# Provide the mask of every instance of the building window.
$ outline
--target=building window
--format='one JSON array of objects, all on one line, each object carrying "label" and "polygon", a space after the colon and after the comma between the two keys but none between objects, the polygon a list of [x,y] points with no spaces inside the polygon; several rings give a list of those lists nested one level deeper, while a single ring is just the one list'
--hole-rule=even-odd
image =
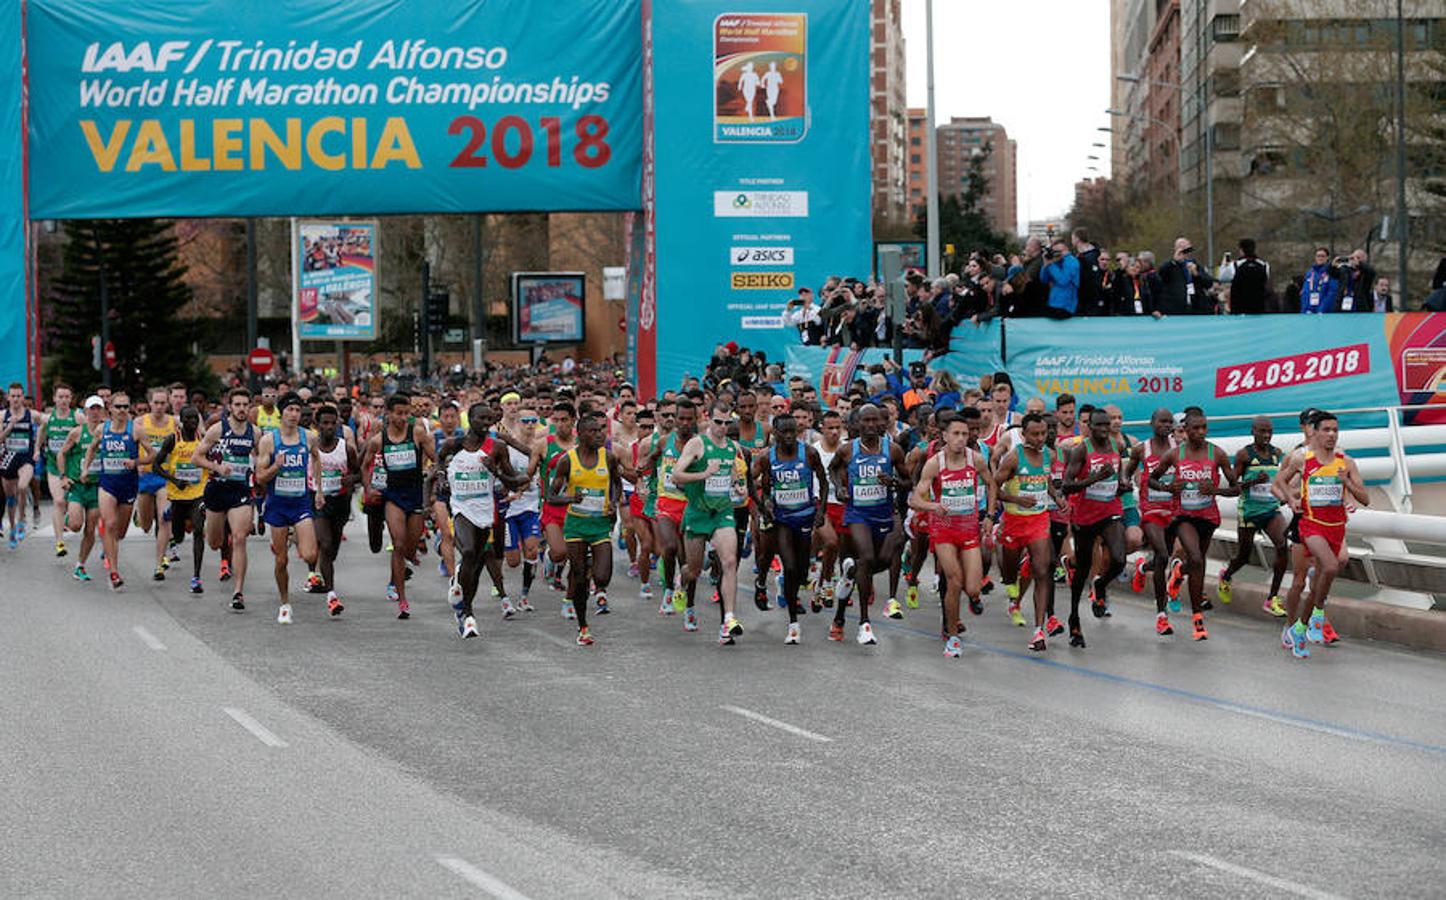
[{"label": "building window", "polygon": [[923,140],[918,136],[910,137],[910,144],[913,146],[920,146]]},{"label": "building window", "polygon": [[910,159],[911,164],[919,164],[922,162],[922,158],[921,154],[911,154]]}]

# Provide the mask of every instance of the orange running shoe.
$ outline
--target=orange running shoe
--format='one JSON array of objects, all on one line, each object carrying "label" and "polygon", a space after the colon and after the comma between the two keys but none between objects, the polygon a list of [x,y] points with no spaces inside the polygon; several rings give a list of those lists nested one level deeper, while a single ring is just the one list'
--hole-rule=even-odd
[{"label": "orange running shoe", "polygon": [[1165,612],[1157,613],[1155,629],[1158,636],[1168,636],[1173,634],[1173,629]]},{"label": "orange running shoe", "polygon": [[1146,586],[1146,580],[1145,559],[1142,557],[1136,560],[1134,571],[1132,577],[1131,588],[1136,593],[1142,593]]},{"label": "orange running shoe", "polygon": [[1321,630],[1324,644],[1328,645],[1336,643],[1340,641],[1340,637],[1328,620],[1322,622]]},{"label": "orange running shoe", "polygon": [[1168,597],[1172,599],[1178,598],[1185,579],[1182,560],[1172,559],[1167,581],[1166,589]]},{"label": "orange running shoe", "polygon": [[840,624],[835,623],[831,624],[828,636],[828,640],[838,642],[844,641],[844,626]]},{"label": "orange running shoe", "polygon": [[1208,639],[1208,633],[1205,626],[1203,614],[1195,613],[1192,619],[1192,639],[1198,641],[1204,640]]}]

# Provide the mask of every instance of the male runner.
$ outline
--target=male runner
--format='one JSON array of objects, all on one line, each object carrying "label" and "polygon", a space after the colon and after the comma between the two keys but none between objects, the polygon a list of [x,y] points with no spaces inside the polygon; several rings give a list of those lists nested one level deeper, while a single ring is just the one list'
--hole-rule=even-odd
[{"label": "male runner", "polygon": [[[633,445],[639,440],[638,407],[632,396],[625,396],[619,402],[615,415],[607,418],[610,436],[609,447],[620,462],[631,459]],[[623,493],[617,509],[619,522],[618,549],[627,552],[629,561],[628,572],[630,577],[636,577],[638,568],[638,540],[631,510],[631,501],[635,490],[632,482],[625,478],[621,481]]]},{"label": "male runner", "polygon": [[[636,541],[635,572],[640,581],[640,598],[650,602],[654,596],[651,580],[653,555],[658,551],[654,529],[656,483],[656,468],[648,461],[652,443],[656,438],[656,417],[653,411],[645,407],[638,411],[636,420],[640,435],[620,459],[623,477],[632,483],[634,488],[629,501],[629,513]],[[666,591],[658,613],[669,616],[674,612],[670,598]]]},{"label": "male runner", "polygon": [[[506,562],[511,569],[522,565],[522,585],[517,608],[524,612],[535,612],[530,600],[530,591],[535,578],[542,532],[540,513],[541,493],[537,479],[529,477],[524,485],[508,495],[503,513],[506,531],[503,549]],[[522,449],[534,447],[540,420],[535,403],[531,398],[525,400],[512,391],[502,396],[501,405],[503,415],[496,432],[506,442],[510,465],[516,472],[527,473],[531,456]]]},{"label": "male runner", "polygon": [[[1111,438],[1109,414],[1101,408],[1090,413],[1088,438],[1069,450],[1063,482],[1063,492],[1074,496],[1071,505],[1071,518],[1075,563],[1073,576],[1071,580],[1070,645],[1082,649],[1086,646],[1078,613],[1079,604],[1092,568],[1090,563],[1096,542],[1103,540],[1109,554],[1108,566],[1095,581],[1096,596],[1102,594],[1105,586],[1115,578],[1124,567],[1124,537],[1119,472],[1122,461]],[[1097,617],[1103,613],[1096,607],[1094,611]]]},{"label": "male runner", "polygon": [[397,392],[386,399],[387,418],[385,426],[368,441],[362,457],[363,468],[375,461],[385,471],[386,487],[381,492],[385,521],[393,546],[390,564],[391,583],[387,594],[394,594],[398,607],[398,619],[410,619],[410,606],[406,597],[407,561],[414,556],[416,545],[421,536],[423,505],[422,475],[425,465],[436,462],[435,444],[425,421],[413,418],[409,397]]},{"label": "male runner", "polygon": [[[1176,447],[1173,431],[1174,418],[1170,410],[1159,407],[1151,416],[1152,435],[1149,439],[1134,446],[1126,466],[1126,477],[1133,480],[1137,473],[1138,505],[1144,539],[1152,553],[1148,568],[1142,556],[1136,563],[1131,587],[1137,594],[1144,591],[1147,567],[1151,574],[1157,608],[1156,633],[1164,637],[1173,633],[1166,610],[1168,600],[1167,581],[1171,546],[1176,536],[1167,531],[1174,516],[1174,494],[1167,488],[1157,488],[1150,485],[1151,474],[1170,451]],[[1159,479],[1166,486],[1174,477],[1168,470]]]},{"label": "male runner", "polygon": [[340,615],[344,608],[336,590],[334,567],[344,529],[350,518],[352,493],[360,477],[359,458],[355,447],[341,438],[338,430],[341,426],[339,409],[323,404],[313,417],[317,428],[317,438],[312,444],[312,482],[315,493],[315,511],[313,525],[317,540],[318,572],[326,594],[328,610],[332,616]]},{"label": "male runner", "polygon": [[247,560],[246,539],[253,531],[251,475],[254,470],[258,438],[257,430],[249,418],[251,394],[244,388],[238,387],[229,392],[226,410],[220,421],[208,428],[192,456],[192,462],[209,472],[202,500],[206,509],[206,537],[211,550],[223,550],[229,530],[231,559],[229,570],[236,581],[230,607],[237,612],[245,610],[244,589]]},{"label": "male runner", "polygon": [[911,508],[932,515],[929,531],[930,546],[944,575],[943,620],[941,632],[946,657],[959,658],[963,645],[958,635],[962,630],[960,611],[960,589],[976,603],[982,582],[982,563],[980,545],[979,497],[993,495],[989,472],[981,456],[970,445],[970,424],[961,416],[946,412],[939,415],[943,420],[943,448],[925,461],[909,500]]},{"label": "male runner", "polygon": [[802,637],[798,617],[802,610],[799,600],[799,590],[807,578],[810,563],[813,531],[825,522],[824,505],[819,502],[816,485],[826,483],[829,478],[816,449],[799,441],[797,423],[792,415],[782,414],[774,418],[772,429],[772,448],[754,459],[755,502],[774,549],[781,559],[784,597],[790,617],[784,644],[797,645]]},{"label": "male runner", "polygon": [[557,463],[548,486],[547,501],[567,508],[564,530],[569,560],[569,601],[575,610],[578,627],[577,644],[587,647],[595,642],[587,624],[588,586],[590,577],[596,588],[597,613],[601,615],[610,612],[606,595],[613,568],[611,535],[618,502],[621,496],[620,469],[615,454],[606,448],[605,416],[596,410],[583,413],[578,425],[578,444]]},{"label": "male runner", "polygon": [[1019,440],[1000,460],[994,476],[1000,486],[999,495],[1004,505],[1003,526],[1000,541],[1002,570],[1005,577],[1017,579],[1006,586],[1012,620],[1018,625],[1024,624],[1019,608],[1021,557],[1027,553],[1032,585],[1035,629],[1029,645],[1032,651],[1046,650],[1046,637],[1053,627],[1048,620],[1055,587],[1050,572],[1053,559],[1049,512],[1051,499],[1058,503],[1051,477],[1056,451],[1046,446],[1048,429],[1040,412],[1029,412],[1023,417]]},{"label": "male runner", "polygon": [[[1287,624],[1282,634],[1282,645],[1289,641],[1293,656],[1304,659],[1310,655],[1306,642],[1335,644],[1335,633],[1325,618],[1325,607],[1331,585],[1348,558],[1345,536],[1347,516],[1345,494],[1364,507],[1370,500],[1355,460],[1336,450],[1340,425],[1334,414],[1319,410],[1312,417],[1310,439],[1307,446],[1289,454],[1274,480],[1275,495],[1290,504],[1299,523],[1301,547],[1297,554],[1297,574],[1286,597]],[[1315,569],[1308,604],[1303,597],[1304,581],[1299,570],[1312,561]],[[1299,481],[1299,489],[1291,490],[1292,481]]]},{"label": "male runner", "polygon": [[738,541],[732,502],[732,488],[734,464],[740,450],[727,436],[732,411],[727,399],[716,399],[708,407],[707,430],[687,440],[672,470],[674,482],[682,487],[688,499],[682,521],[687,562],[682,573],[690,609],[693,602],[698,578],[702,572],[705,545],[711,541],[721,569],[719,592],[722,615],[719,636],[720,645],[731,645],[743,629],[735,614],[737,586]]},{"label": "male runner", "polygon": [[[165,572],[170,563],[168,556],[168,529],[161,527],[169,516],[167,482],[164,476],[148,468],[140,473],[135,512],[137,525],[143,533],[150,534],[154,525],[156,538],[154,581],[163,581]],[[138,437],[149,445],[154,455],[177,430],[177,421],[169,407],[169,390],[164,387],[152,387],[148,393],[149,401],[148,412],[136,418]]]},{"label": "male runner", "polygon": [[55,557],[65,557],[68,551],[64,539],[67,508],[67,503],[62,483],[65,474],[57,459],[58,452],[78,423],[78,413],[73,407],[73,394],[71,388],[63,383],[58,383],[53,390],[53,407],[42,419],[39,428],[45,473],[53,503],[52,518],[55,540]]},{"label": "male runner", "polygon": [[109,577],[112,590],[120,590],[124,583],[120,570],[120,544],[128,530],[138,487],[138,469],[151,463],[154,456],[148,444],[136,441],[133,435],[129,397],[125,392],[113,392],[109,406],[110,416],[99,437],[89,448],[83,466],[88,469],[94,460],[100,460],[99,497],[103,547],[109,567]]},{"label": "male runner", "polygon": [[[551,431],[538,438],[532,450],[529,473],[536,474],[543,486],[550,484],[559,460],[578,445],[575,429],[578,414],[575,406],[567,399],[559,399],[553,405],[550,418]],[[553,573],[551,582],[554,589],[562,589],[561,568],[568,558],[564,529],[566,506],[544,503],[540,521],[548,548],[548,561]],[[565,619],[572,619],[576,613],[564,598],[562,614]]]},{"label": "male runner", "polygon": [[[878,571],[889,568],[891,584],[896,586],[904,534],[895,501],[895,488],[908,483],[909,472],[902,448],[882,435],[883,415],[875,404],[865,403],[856,411],[860,435],[841,447],[828,468],[833,482],[845,505],[843,520],[857,559],[845,559],[840,568],[840,579],[852,579],[859,593],[860,622],[856,641],[863,646],[878,643],[869,619],[869,606],[873,599],[873,578]],[[846,598],[838,596],[829,640],[842,641]]]},{"label": "male runner", "polygon": [[1217,594],[1223,603],[1230,603],[1232,596],[1232,577],[1248,563],[1255,543],[1255,534],[1264,532],[1273,546],[1273,558],[1271,587],[1262,608],[1273,616],[1282,618],[1287,614],[1280,598],[1280,589],[1290,556],[1286,532],[1288,523],[1280,513],[1281,502],[1274,494],[1272,485],[1284,458],[1284,452],[1272,444],[1273,424],[1268,416],[1257,416],[1252,422],[1252,443],[1240,449],[1234,457],[1235,472],[1242,492],[1238,509],[1238,542],[1235,557],[1219,572]]},{"label": "male runner", "polygon": [[[84,420],[72,430],[56,454],[58,469],[63,473],[62,484],[64,501],[67,506],[66,530],[82,533],[78,559],[72,574],[77,581],[91,581],[85,566],[95,541],[95,532],[100,519],[98,490],[102,461],[89,452],[92,443],[98,439],[105,416],[105,403],[99,396],[91,395],[84,403]],[[91,461],[88,467],[85,460]]]},{"label": "male runner", "polygon": [[306,434],[299,426],[303,403],[294,391],[279,398],[280,426],[262,435],[257,452],[256,482],[269,487],[269,496],[263,515],[270,529],[271,546],[274,557],[274,575],[279,597],[278,624],[292,625],[292,611],[289,599],[289,531],[294,531],[299,554],[310,570],[317,565],[317,544],[313,518],[315,499],[308,482],[313,462],[312,450]]},{"label": "male runner", "polygon": [[169,514],[159,520],[160,536],[165,546],[172,548],[183,542],[188,525],[193,533],[193,572],[190,583],[191,594],[203,593],[201,570],[203,560],[205,511],[202,501],[206,480],[206,471],[191,461],[202,436],[200,412],[188,404],[179,408],[180,429],[166,437],[156,452],[151,471],[165,478]]},{"label": "male runner", "polygon": [[[819,575],[814,581],[816,586],[811,603],[812,612],[818,613],[824,608],[833,606],[835,594],[834,569],[842,548],[847,556],[852,553],[852,548],[842,546],[848,539],[848,530],[843,523],[844,505],[839,499],[830,477],[815,485],[818,495],[825,506],[826,516],[824,523],[815,533],[814,549],[820,560]],[[820,417],[820,435],[814,446],[826,471],[830,470],[833,460],[843,445],[843,421],[840,413],[827,409]]]},{"label": "male runner", "polygon": [[[449,524],[451,517],[446,498],[445,479],[439,474],[434,482],[436,489],[430,509],[432,525],[438,536],[439,571],[444,579],[452,579],[455,569],[454,538]],[[455,402],[448,400],[443,402],[438,412],[438,426],[432,430],[434,446],[440,448],[448,440],[462,437],[465,433],[460,424],[460,410]],[[439,465],[433,473],[441,473]]]},{"label": "male runner", "polygon": [[[1158,490],[1168,490],[1174,495],[1174,512],[1169,534],[1180,541],[1188,580],[1192,615],[1192,639],[1198,641],[1208,639],[1203,616],[1203,591],[1205,560],[1213,533],[1221,521],[1216,496],[1237,496],[1239,491],[1235,471],[1224,451],[1206,440],[1208,425],[1203,411],[1196,406],[1185,409],[1185,442],[1167,452],[1151,472],[1150,485]],[[1228,486],[1219,487],[1219,474],[1224,474]],[[1160,477],[1169,472],[1173,476],[1167,485]],[[1157,634],[1170,633],[1168,628],[1163,630],[1157,625]]]},{"label": "male runner", "polygon": [[3,486],[8,527],[7,541],[10,549],[15,549],[26,534],[24,505],[34,473],[34,457],[39,421],[27,406],[23,386],[13,382],[8,389],[7,406],[0,427],[0,481]]},{"label": "male runner", "polygon": [[697,409],[690,400],[660,401],[657,412],[659,428],[645,465],[655,471],[655,486],[654,523],[663,575],[669,594],[674,611],[683,613],[683,626],[686,631],[696,631],[699,627],[696,611],[689,593],[683,589],[680,564],[683,560],[682,534],[683,520],[688,500],[675,476],[682,450],[696,435]]}]

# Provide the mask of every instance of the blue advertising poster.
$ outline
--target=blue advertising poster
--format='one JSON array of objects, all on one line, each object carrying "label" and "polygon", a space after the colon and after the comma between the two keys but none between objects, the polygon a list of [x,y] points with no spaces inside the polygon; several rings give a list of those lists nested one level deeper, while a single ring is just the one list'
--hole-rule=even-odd
[{"label": "blue advertising poster", "polygon": [[1162,320],[1130,318],[1056,320],[1014,319],[1006,324],[1007,369],[1021,398],[1072,393],[1081,404],[1118,404],[1127,420],[1146,420],[1160,406],[1176,411],[1198,404],[1211,416],[1296,412],[1308,406],[1343,408],[1382,407],[1398,404],[1397,380],[1381,317],[1272,315],[1245,317],[1172,317]]},{"label": "blue advertising poster", "polygon": [[305,340],[375,340],[377,328],[377,299],[374,243],[376,223],[302,222],[298,226],[297,258],[299,262],[297,310],[301,338]]},{"label": "blue advertising poster", "polygon": [[465,0],[445,4],[415,0],[197,0],[182,5],[166,0],[29,0],[28,26],[32,213],[35,218],[119,217],[635,209],[639,204],[642,136],[640,0],[569,0],[565,14],[543,0]]},{"label": "blue advertising poster", "polygon": [[513,273],[513,315],[516,343],[582,343],[585,339],[585,276],[581,273]]},{"label": "blue advertising poster", "polygon": [[29,302],[26,279],[26,248],[24,202],[24,165],[22,141],[12,136],[22,134],[21,41],[21,4],[12,0],[0,3],[0,16],[5,24],[0,30],[7,38],[0,40],[0,107],[7,119],[7,127],[0,130],[8,139],[0,141],[0,226],[0,296],[6,299],[0,306],[0,387],[15,382],[29,384],[27,313]]},{"label": "blue advertising poster", "polygon": [[652,167],[645,169],[645,222],[652,245],[644,263],[655,271],[652,291],[645,290],[639,347],[640,389],[645,396],[678,385],[685,372],[698,376],[717,343],[733,340],[778,361],[797,340],[797,330],[784,324],[781,313],[800,287],[819,287],[830,274],[864,276],[871,265],[869,123],[869,3],[865,0],[820,0],[799,6],[752,0],[671,0],[644,4],[644,54],[651,53],[654,88],[646,113],[653,121]]}]

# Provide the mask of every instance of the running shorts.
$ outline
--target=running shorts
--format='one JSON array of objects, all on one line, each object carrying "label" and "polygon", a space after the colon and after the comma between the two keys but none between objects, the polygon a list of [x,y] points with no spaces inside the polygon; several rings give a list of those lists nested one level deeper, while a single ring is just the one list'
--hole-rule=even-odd
[{"label": "running shorts", "polygon": [[514,551],[519,549],[526,540],[539,538],[541,534],[541,519],[540,514],[536,509],[509,516],[505,519],[507,533],[504,545],[505,551]]},{"label": "running shorts", "polygon": [[389,488],[382,491],[382,498],[384,503],[390,503],[399,508],[408,515],[421,515],[423,511],[423,495],[422,490],[419,486],[410,490],[396,490]]},{"label": "running shorts", "polygon": [[564,505],[545,503],[542,508],[540,519],[541,524],[544,528],[549,525],[563,525],[567,515],[568,506]]},{"label": "running shorts", "polygon": [[208,480],[203,495],[206,509],[213,512],[224,513],[234,508],[250,505],[254,502],[250,487],[245,483],[220,480]]},{"label": "running shorts", "polygon": [[641,519],[651,519],[645,513],[645,505],[640,494],[634,491],[629,498],[629,511],[633,517]]},{"label": "running shorts", "polygon": [[118,504],[133,504],[137,495],[139,482],[135,472],[130,472],[125,474],[111,475],[101,474],[100,479],[100,487],[115,498]]},{"label": "running shorts", "polygon": [[1306,537],[1317,536],[1325,539],[1332,552],[1339,556],[1344,545],[1346,528],[1345,524],[1335,525],[1325,525],[1302,517],[1295,520],[1300,523],[1299,528],[1300,543],[1304,544]]},{"label": "running shorts", "polygon": [[827,519],[832,525],[836,533],[845,531],[844,519],[845,505],[840,503],[830,502],[826,504],[826,513]]},{"label": "running shorts", "polygon": [[1123,523],[1126,528],[1139,527],[1142,525],[1142,516],[1138,506],[1130,506],[1123,509]]},{"label": "running shorts", "polygon": [[305,495],[298,497],[285,497],[273,495],[266,502],[262,518],[266,525],[276,528],[288,528],[296,525],[302,521],[311,519],[314,514],[312,495]]},{"label": "running shorts", "polygon": [[1035,542],[1049,538],[1050,534],[1050,520],[1047,514],[1017,515],[1005,511],[1002,522],[1002,531],[999,543],[1004,547],[1011,549],[1021,549]]},{"label": "running shorts", "polygon": [[1175,536],[1178,536],[1179,526],[1183,524],[1189,524],[1199,537],[1199,544],[1202,554],[1208,554],[1210,542],[1219,524],[1207,519],[1190,516],[1177,516],[1171,525],[1170,532],[1171,539],[1169,543],[1173,545]]},{"label": "running shorts", "polygon": [[1279,508],[1245,518],[1242,527],[1264,531],[1274,519],[1278,517],[1280,513]]},{"label": "running shorts", "polygon": [[583,542],[591,546],[610,544],[614,521],[610,517],[567,515],[563,524],[565,542]]},{"label": "running shorts", "polygon": [[67,502],[81,505],[84,510],[98,510],[98,485],[93,482],[83,484],[74,482],[66,495]]},{"label": "running shorts", "polygon": [[163,476],[150,472],[142,472],[139,476],[138,492],[144,494],[155,494],[166,487],[167,482]]},{"label": "running shorts", "polygon": [[708,538],[721,529],[736,529],[736,523],[733,508],[729,508],[717,511],[710,511],[701,507],[689,505],[684,514],[682,525],[685,535],[689,537]]},{"label": "running shorts", "polygon": [[335,494],[325,498],[323,507],[315,512],[316,517],[325,518],[338,527],[344,526],[350,519],[351,515],[351,494]]},{"label": "running shorts", "polygon": [[687,502],[661,496],[657,501],[657,519],[666,519],[674,523],[681,530],[687,507]]}]

